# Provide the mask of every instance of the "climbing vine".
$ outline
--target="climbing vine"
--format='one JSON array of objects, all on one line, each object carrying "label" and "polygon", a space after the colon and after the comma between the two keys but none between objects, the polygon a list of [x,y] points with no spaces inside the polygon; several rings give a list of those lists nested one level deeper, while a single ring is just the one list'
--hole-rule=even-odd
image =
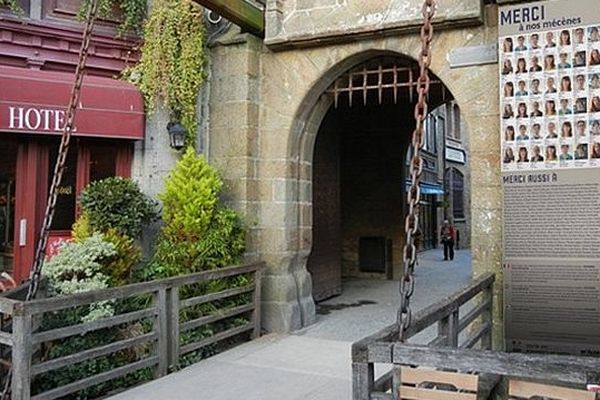
[{"label": "climbing vine", "polygon": [[180,122],[187,130],[187,145],[193,144],[197,125],[196,109],[198,93],[205,79],[205,57],[203,12],[201,8],[190,0],[155,0],[144,27],[144,41],[141,51],[141,58],[138,64],[125,71],[125,76],[139,87],[144,95],[147,113],[152,113],[160,102],[171,114],[171,118]]},{"label": "climbing vine", "polygon": [[0,7],[5,7],[17,14],[23,14],[23,10],[20,5],[18,1],[19,0],[0,0]]},{"label": "climbing vine", "polygon": [[[146,15],[146,0],[98,0],[98,12],[101,17],[109,17],[118,11],[121,16],[121,22],[119,26],[119,35],[123,35],[128,33],[141,34],[143,27],[144,19]],[[88,11],[92,0],[82,0],[81,6],[78,15],[79,19],[84,19]]]}]

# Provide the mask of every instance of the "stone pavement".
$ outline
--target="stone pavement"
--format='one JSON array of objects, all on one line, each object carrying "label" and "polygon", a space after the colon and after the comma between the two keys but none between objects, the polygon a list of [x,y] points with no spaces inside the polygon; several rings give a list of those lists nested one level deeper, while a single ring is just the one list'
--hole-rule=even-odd
[{"label": "stone pavement", "polygon": [[[354,280],[345,282],[343,295],[318,304],[318,321],[314,325],[289,335],[270,334],[194,365],[181,371],[110,398],[110,400],[186,400],[190,399],[209,400],[231,400],[235,399],[254,400],[346,400],[351,398],[350,350],[352,343],[394,322],[399,301],[397,281]],[[416,274],[417,279],[413,304],[416,311],[457,290],[471,278],[471,256],[468,250],[458,250],[454,262],[442,262],[440,249],[421,253]],[[429,337],[423,337],[417,341],[425,342]]]}]

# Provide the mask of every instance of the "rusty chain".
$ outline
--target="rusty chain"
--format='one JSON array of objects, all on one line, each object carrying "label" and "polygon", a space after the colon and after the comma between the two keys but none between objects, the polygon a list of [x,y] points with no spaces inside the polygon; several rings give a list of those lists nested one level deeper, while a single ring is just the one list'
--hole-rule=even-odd
[{"label": "rusty chain", "polygon": [[424,122],[428,112],[427,97],[430,85],[429,68],[431,64],[431,43],[433,35],[432,19],[435,13],[435,0],[425,0],[422,9],[423,23],[420,34],[421,42],[421,51],[418,58],[420,73],[416,86],[418,97],[414,112],[414,116],[416,125],[412,137],[412,158],[410,164],[411,187],[408,193],[408,212],[405,222],[406,243],[404,249],[404,269],[403,276],[400,282],[400,306],[398,311],[397,320],[399,331],[399,340],[402,342],[406,340],[406,332],[412,323],[412,313],[410,305],[410,301],[415,288],[414,269],[416,263],[417,251],[414,239],[417,233],[419,224],[419,215],[420,189],[419,185],[423,167],[423,161],[420,153],[424,143]]},{"label": "rusty chain", "polygon": [[[50,186],[43,224],[40,232],[33,265],[30,273],[29,284],[26,301],[33,299],[38,292],[45,257],[49,231],[53,220],[59,187],[61,182],[69,149],[70,141],[81,90],[91,37],[98,10],[97,0],[92,0],[89,7],[77,64],[75,74],[75,78],[66,112],[66,120],[64,125],[56,163],[54,169],[52,182]],[[12,377],[12,370],[9,370],[6,376],[5,386],[1,396],[1,400],[10,400],[10,393]]]}]

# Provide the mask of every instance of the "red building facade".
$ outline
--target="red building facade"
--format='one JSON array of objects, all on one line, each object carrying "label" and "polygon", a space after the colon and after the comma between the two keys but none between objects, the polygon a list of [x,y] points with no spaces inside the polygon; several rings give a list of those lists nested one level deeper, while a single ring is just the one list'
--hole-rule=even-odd
[{"label": "red building facade", "polygon": [[[31,267],[44,213],[48,188],[57,154],[58,145],[64,122],[64,114],[69,98],[82,35],[82,27],[75,18],[80,4],[80,0],[49,0],[37,1],[21,0],[24,15],[16,15],[0,7],[0,141],[0,271],[7,271],[18,280],[26,279]],[[142,96],[135,87],[117,78],[128,62],[135,61],[135,38],[116,39],[118,17],[100,21],[92,40],[72,143],[63,180],[59,193],[49,246],[68,236],[77,213],[77,197],[89,182],[111,176],[130,176],[134,142],[144,138],[144,116]]]}]

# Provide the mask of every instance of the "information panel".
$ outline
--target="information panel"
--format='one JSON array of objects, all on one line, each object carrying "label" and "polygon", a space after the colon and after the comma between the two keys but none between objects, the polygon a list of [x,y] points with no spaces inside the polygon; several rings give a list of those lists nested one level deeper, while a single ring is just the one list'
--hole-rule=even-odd
[{"label": "information panel", "polygon": [[600,8],[595,0],[550,0],[499,8],[499,43],[502,173],[504,193],[503,233],[506,336],[508,351],[552,352],[600,356]]}]

